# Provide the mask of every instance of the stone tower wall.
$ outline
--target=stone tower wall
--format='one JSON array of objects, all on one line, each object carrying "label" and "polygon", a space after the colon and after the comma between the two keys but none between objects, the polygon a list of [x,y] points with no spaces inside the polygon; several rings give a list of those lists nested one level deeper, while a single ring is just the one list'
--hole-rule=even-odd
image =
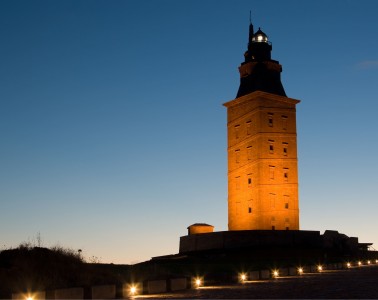
[{"label": "stone tower wall", "polygon": [[227,108],[228,125],[228,210],[229,230],[299,230],[299,225],[297,154],[296,129],[296,114],[295,105],[300,101],[293,99],[258,91],[233,100],[224,104]]}]

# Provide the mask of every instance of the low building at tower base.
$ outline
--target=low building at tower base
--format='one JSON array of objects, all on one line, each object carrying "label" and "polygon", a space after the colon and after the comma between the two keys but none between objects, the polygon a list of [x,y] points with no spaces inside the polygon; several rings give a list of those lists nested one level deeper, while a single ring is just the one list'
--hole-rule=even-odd
[{"label": "low building at tower base", "polygon": [[336,257],[341,258],[356,257],[367,251],[370,244],[360,244],[357,237],[350,237],[337,231],[327,230],[322,234],[318,231],[290,230],[245,230],[241,231],[224,231],[208,233],[192,234],[180,237],[180,241],[179,254],[183,255],[227,255],[245,257],[249,260],[280,259],[297,259],[316,258],[320,259]]}]

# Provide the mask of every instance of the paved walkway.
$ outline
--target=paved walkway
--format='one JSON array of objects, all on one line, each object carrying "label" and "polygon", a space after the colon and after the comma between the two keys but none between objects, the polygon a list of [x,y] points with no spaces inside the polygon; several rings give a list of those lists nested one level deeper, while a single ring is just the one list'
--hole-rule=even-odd
[{"label": "paved walkway", "polygon": [[133,299],[358,299],[378,299],[378,265],[351,268],[347,270],[327,271],[320,273],[305,274],[301,276],[284,277],[265,281],[252,281],[241,284],[226,286],[202,287],[198,289],[188,290],[181,292],[156,295],[148,295],[138,296]]}]

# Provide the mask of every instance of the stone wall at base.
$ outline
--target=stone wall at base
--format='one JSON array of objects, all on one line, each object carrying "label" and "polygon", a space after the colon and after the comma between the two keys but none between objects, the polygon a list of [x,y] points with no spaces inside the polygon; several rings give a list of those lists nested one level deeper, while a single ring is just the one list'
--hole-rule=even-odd
[{"label": "stone wall at base", "polygon": [[147,282],[147,287],[146,292],[149,294],[162,293],[167,292],[167,281],[165,280],[151,280]]},{"label": "stone wall at base", "polygon": [[187,283],[187,278],[172,278],[174,279],[170,279],[170,290],[173,291],[177,291],[187,289],[188,284]]},{"label": "stone wall at base", "polygon": [[77,288],[73,288],[59,289],[55,290],[54,295],[54,299],[84,299],[84,288],[79,287]]},{"label": "stone wall at base", "polygon": [[241,231],[225,231],[209,233],[196,234],[180,237],[180,242],[179,253],[187,253],[199,251],[214,250],[228,250],[244,248],[269,247],[293,247],[291,246],[321,248],[322,246],[322,239],[319,231],[298,231],[292,230],[288,231],[284,230],[245,230]]},{"label": "stone wall at base", "polygon": [[116,286],[114,285],[102,285],[100,286],[93,286],[91,289],[92,295],[92,299],[112,299],[116,298]]}]

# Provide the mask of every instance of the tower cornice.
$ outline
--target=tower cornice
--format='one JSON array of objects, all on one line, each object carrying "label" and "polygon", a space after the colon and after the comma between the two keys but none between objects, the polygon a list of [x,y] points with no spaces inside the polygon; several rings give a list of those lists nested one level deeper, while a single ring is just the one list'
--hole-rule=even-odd
[{"label": "tower cornice", "polygon": [[283,96],[278,95],[261,91],[256,91],[237,98],[233,100],[227,102],[223,104],[225,107],[230,108],[237,105],[241,104],[245,102],[259,100],[267,100],[280,102],[295,105],[301,102],[300,101],[300,100]]}]

